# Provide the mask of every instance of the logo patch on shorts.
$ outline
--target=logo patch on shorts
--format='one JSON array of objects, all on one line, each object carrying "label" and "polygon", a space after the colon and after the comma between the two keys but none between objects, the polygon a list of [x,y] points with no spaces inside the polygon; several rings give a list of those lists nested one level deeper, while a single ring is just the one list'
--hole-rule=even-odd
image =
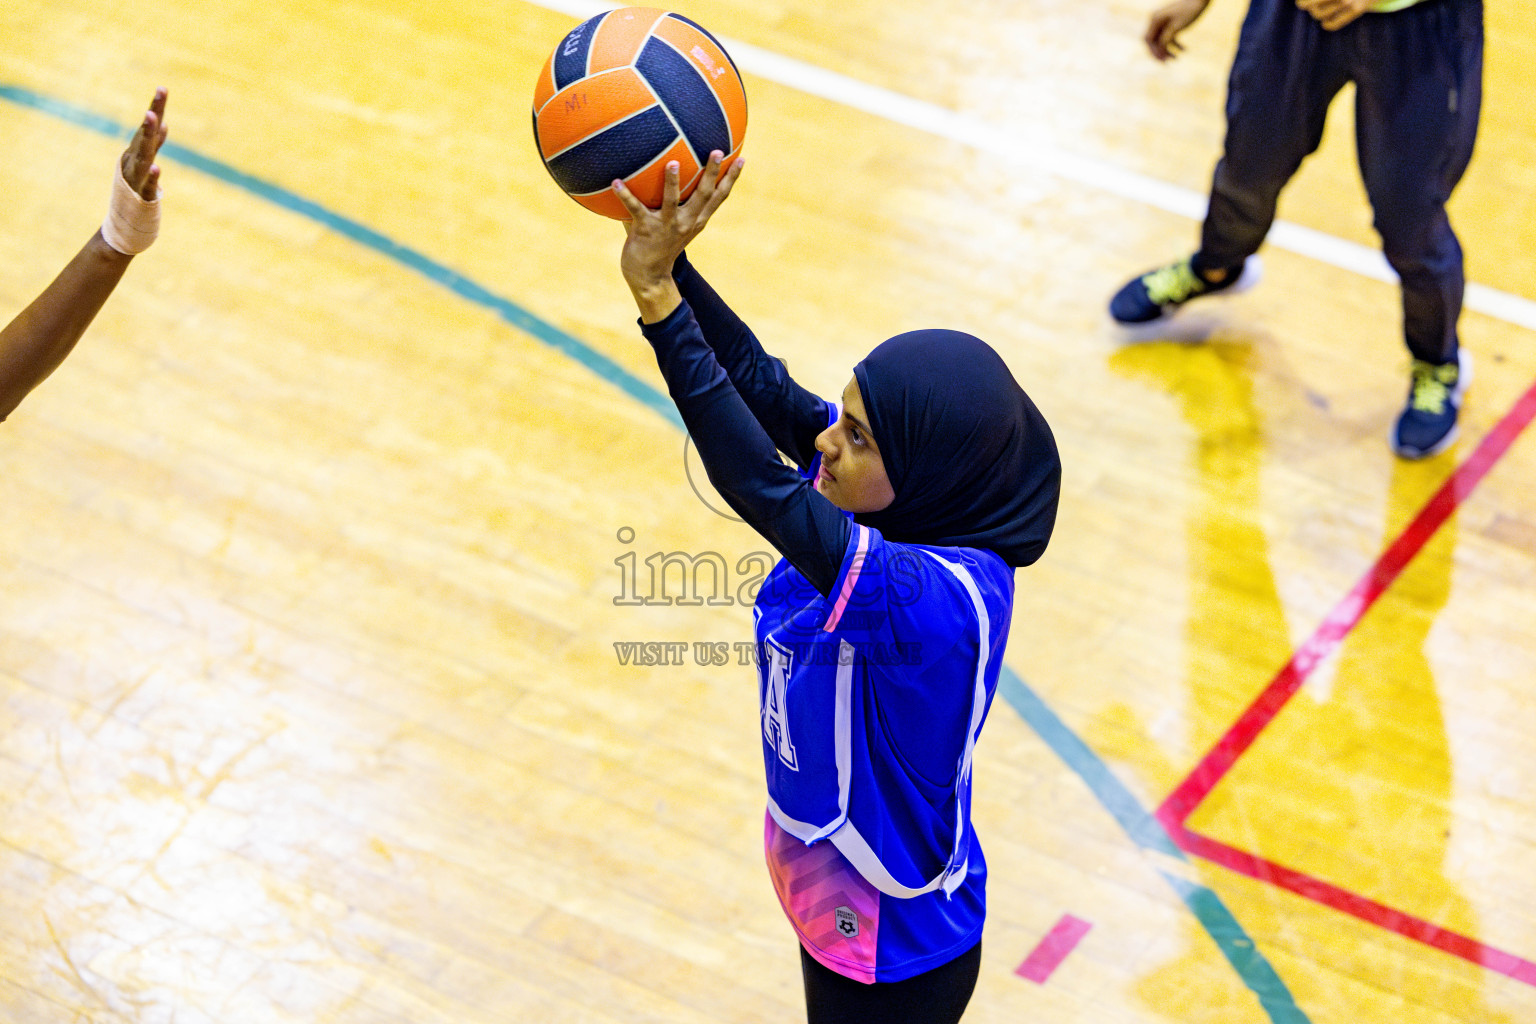
[{"label": "logo patch on shorts", "polygon": [[834,911],[837,931],[846,938],[853,938],[859,935],[859,925],[857,913],[844,905]]}]

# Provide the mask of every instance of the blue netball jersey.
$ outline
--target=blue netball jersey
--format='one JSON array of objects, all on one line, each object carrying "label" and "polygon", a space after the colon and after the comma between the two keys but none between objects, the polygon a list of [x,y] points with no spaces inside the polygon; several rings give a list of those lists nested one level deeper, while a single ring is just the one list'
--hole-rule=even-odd
[{"label": "blue netball jersey", "polygon": [[947,962],[980,941],[985,909],[985,861],[970,824],[972,754],[995,688],[1011,616],[1014,569],[989,550],[888,543],[877,530],[855,524],[835,585],[826,597],[786,560],[780,561],[761,587],[754,613],[759,669],[762,743],[769,798],[764,847],[775,890],[806,951],[831,970],[866,983],[899,981]]}]

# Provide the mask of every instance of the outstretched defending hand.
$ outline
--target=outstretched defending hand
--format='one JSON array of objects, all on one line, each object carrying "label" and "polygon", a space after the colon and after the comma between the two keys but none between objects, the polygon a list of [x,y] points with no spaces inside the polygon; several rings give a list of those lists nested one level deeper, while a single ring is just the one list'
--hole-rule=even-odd
[{"label": "outstretched defending hand", "polygon": [[1196,21],[1204,12],[1210,0],[1175,0],[1156,10],[1151,16],[1143,38],[1153,56],[1160,61],[1166,61],[1175,57],[1183,50],[1183,45],[1177,38],[1180,33]]},{"label": "outstretched defending hand", "polygon": [[167,135],[164,119],[167,91],[161,88],[156,90],[150,108],[145,114],[116,167],[108,214],[102,225],[102,238],[113,250],[131,256],[146,250],[157,237],[160,219],[159,196],[159,168],[154,160]]},{"label": "outstretched defending hand", "polygon": [[639,201],[621,181],[614,181],[613,188],[631,216],[625,223],[626,238],[620,257],[620,268],[636,300],[644,322],[655,323],[669,315],[682,300],[671,277],[674,260],[702,230],[731,191],[745,164],[740,157],[722,171],[723,153],[712,151],[699,183],[686,202],[679,203],[679,164],[674,161],[666,165],[663,202],[659,209],[652,210]]},{"label": "outstretched defending hand", "polygon": [[158,196],[159,167],[154,162],[160,148],[166,139],[168,130],[163,119],[168,91],[160,87],[155,93],[151,105],[121,158],[120,167],[125,181],[145,201],[154,201]]},{"label": "outstretched defending hand", "polygon": [[166,89],[157,89],[150,107],[114,169],[107,215],[100,227],[46,289],[0,330],[0,420],[4,420],[30,391],[50,375],[69,354],[117,284],[135,254],[147,248],[156,238],[159,221],[159,167],[153,162],[167,136],[164,120]]}]

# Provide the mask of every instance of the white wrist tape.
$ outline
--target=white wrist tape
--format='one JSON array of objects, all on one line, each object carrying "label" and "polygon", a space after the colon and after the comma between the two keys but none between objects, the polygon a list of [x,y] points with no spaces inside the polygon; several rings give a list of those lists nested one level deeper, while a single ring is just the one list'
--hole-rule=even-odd
[{"label": "white wrist tape", "polygon": [[116,168],[108,213],[101,230],[104,240],[114,249],[126,255],[135,255],[147,249],[157,237],[160,220],[160,205],[158,197],[153,201],[146,201],[125,181],[119,160]]}]

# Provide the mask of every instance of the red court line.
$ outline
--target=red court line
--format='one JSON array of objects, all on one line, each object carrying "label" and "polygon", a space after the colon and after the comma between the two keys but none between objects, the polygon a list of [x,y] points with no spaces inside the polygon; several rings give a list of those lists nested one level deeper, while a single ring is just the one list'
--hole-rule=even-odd
[{"label": "red court line", "polygon": [[1038,984],[1044,984],[1060,964],[1072,951],[1091,928],[1092,924],[1066,913],[1016,970],[1016,974]]},{"label": "red court line", "polygon": [[1536,987],[1536,964],[1316,878],[1180,827],[1170,833],[1175,842],[1185,851],[1257,880],[1267,882],[1405,937],[1413,939]]},{"label": "red court line", "polygon": [[1536,964],[1341,888],[1189,830],[1184,823],[1292,697],[1315,668],[1352,631],[1360,619],[1503,456],[1536,416],[1536,386],[1534,382],[1368,571],[1196,767],[1159,807],[1155,815],[1181,849],[1241,874],[1274,885],[1536,987]]},{"label": "red court line", "polygon": [[1535,382],[1464,463],[1458,467],[1402,533],[1292,657],[1288,663],[1157,810],[1156,817],[1168,827],[1181,826],[1291,698],[1314,669],[1352,631],[1361,618],[1500,459],[1536,415]]}]

